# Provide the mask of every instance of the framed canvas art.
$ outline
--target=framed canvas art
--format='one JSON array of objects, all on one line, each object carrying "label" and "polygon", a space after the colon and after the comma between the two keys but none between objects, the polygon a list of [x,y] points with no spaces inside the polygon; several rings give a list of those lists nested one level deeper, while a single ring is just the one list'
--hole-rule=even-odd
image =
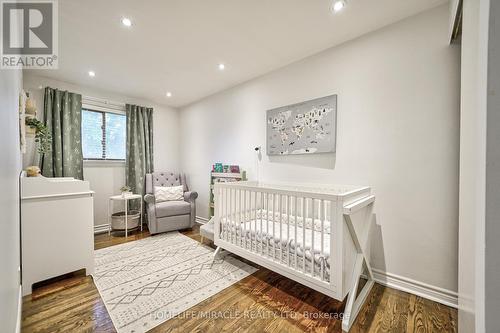
[{"label": "framed canvas art", "polygon": [[328,153],[335,152],[336,146],[336,124],[337,102],[337,94],[328,96],[273,109],[267,111],[267,155],[274,155],[303,154],[322,153]]}]

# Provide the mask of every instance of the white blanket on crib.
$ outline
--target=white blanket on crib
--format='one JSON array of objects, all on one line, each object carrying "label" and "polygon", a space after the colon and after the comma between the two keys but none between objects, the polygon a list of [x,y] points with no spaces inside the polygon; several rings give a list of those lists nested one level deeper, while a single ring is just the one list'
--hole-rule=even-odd
[{"label": "white blanket on crib", "polygon": [[[259,210],[247,212],[246,216],[246,220],[255,218],[260,220],[261,216],[264,219],[271,221],[280,222],[280,216],[279,212],[274,212],[265,210],[257,209]],[[306,218],[305,227],[307,229],[311,229],[314,224],[314,229],[319,232],[323,229],[325,233],[330,233],[330,222],[326,218],[323,222],[317,218],[313,220],[310,218]],[[291,225],[295,225],[295,216],[293,215],[281,214],[281,219],[282,223],[286,223]],[[304,221],[301,216],[297,216],[297,224],[300,228],[304,226]]]},{"label": "white blanket on crib", "polygon": [[[320,231],[309,228],[303,229],[300,225],[295,228],[295,224],[281,223],[281,235],[280,232],[280,223],[275,221],[260,220],[260,218],[247,221],[243,223],[228,222],[224,219],[221,226],[223,234],[228,234],[232,232],[238,237],[245,235],[248,240],[269,241],[271,247],[273,244],[270,240],[274,240],[274,246],[281,248],[288,248],[293,256],[297,247],[297,255],[302,257],[305,250],[306,258],[311,259],[311,249],[314,248],[314,255],[315,261],[325,260],[327,265],[330,254],[330,233],[324,233],[322,238]],[[295,229],[297,229],[297,237],[295,237]]]}]

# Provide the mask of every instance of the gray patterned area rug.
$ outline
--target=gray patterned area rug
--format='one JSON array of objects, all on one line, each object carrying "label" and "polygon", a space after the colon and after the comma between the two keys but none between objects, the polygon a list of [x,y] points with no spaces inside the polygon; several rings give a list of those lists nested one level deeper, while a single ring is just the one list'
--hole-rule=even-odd
[{"label": "gray patterned area rug", "polygon": [[116,329],[120,333],[138,333],[147,331],[228,287],[257,270],[231,256],[226,256],[212,261],[214,250],[177,232],[171,232],[95,251],[95,266],[94,281]]}]

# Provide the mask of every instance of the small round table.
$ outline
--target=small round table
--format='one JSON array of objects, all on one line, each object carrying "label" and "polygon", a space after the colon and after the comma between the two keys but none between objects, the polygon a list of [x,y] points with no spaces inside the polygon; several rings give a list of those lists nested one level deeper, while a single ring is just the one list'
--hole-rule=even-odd
[{"label": "small round table", "polygon": [[125,209],[125,237],[128,237],[128,200],[140,199],[140,226],[141,232],[143,229],[143,204],[142,195],[136,194],[130,194],[124,196],[120,195],[110,196],[108,204],[108,220],[109,224],[108,235],[110,235],[112,228],[111,218],[112,210],[112,201],[124,201]]}]

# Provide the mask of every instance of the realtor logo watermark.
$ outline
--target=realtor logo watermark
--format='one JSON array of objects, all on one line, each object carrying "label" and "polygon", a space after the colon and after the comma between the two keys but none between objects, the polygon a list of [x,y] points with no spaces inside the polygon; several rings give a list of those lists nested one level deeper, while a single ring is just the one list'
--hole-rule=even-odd
[{"label": "realtor logo watermark", "polygon": [[58,13],[57,0],[22,1],[6,0],[0,0],[1,8],[1,39],[0,68],[5,69],[11,68],[32,69],[58,69]]}]

